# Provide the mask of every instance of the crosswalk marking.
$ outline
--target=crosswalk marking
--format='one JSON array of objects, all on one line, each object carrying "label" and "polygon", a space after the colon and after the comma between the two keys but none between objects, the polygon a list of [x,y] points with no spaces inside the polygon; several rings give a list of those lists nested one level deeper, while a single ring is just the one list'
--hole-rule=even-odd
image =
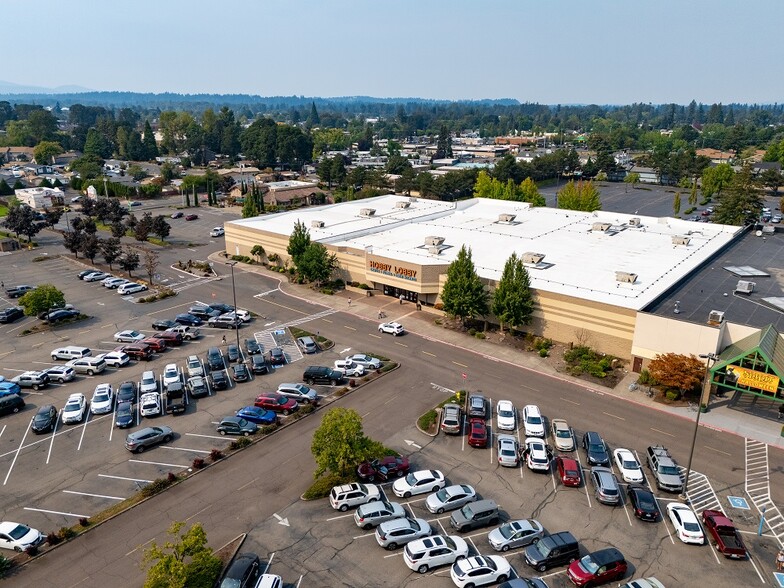
[{"label": "crosswalk marking", "polygon": [[[335,309],[329,308],[324,311],[298,318],[288,322],[279,324],[263,331],[255,332],[253,336],[264,352],[274,347],[280,347],[283,351],[290,363],[302,359],[303,355],[301,350],[289,330],[292,327],[323,318],[337,312]],[[284,331],[284,334],[278,334],[277,331]]]},{"label": "crosswalk marking", "polygon": [[[704,474],[691,470],[687,486],[687,492],[686,494],[688,502],[694,511],[698,514],[705,510],[717,510],[724,513],[724,509],[709,480]],[[686,468],[680,466],[681,477],[684,477]]]},{"label": "crosswalk marking", "polygon": [[760,514],[765,510],[765,521],[780,545],[784,546],[784,518],[779,509],[771,499],[769,479],[768,445],[752,439],[745,438],[745,491]]}]

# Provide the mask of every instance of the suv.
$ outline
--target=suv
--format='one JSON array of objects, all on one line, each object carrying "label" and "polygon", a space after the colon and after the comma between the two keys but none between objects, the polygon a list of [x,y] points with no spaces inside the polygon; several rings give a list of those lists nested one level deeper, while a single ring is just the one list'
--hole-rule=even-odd
[{"label": "suv", "polygon": [[139,388],[141,394],[149,393],[158,391],[158,383],[154,373],[151,369],[147,371],[143,372],[141,379]]},{"label": "suv", "polygon": [[202,320],[206,320],[210,318],[219,316],[221,312],[204,305],[196,305],[189,308],[187,313],[198,318]]},{"label": "suv", "polygon": [[376,528],[375,535],[376,540],[380,546],[388,550],[393,550],[401,545],[431,534],[432,530],[428,522],[420,518],[411,518],[405,517],[383,522]]},{"label": "suv", "polygon": [[456,404],[450,403],[443,406],[443,416],[441,424],[441,429],[444,433],[451,434],[460,434],[462,422],[462,411],[460,406]]},{"label": "suv", "polygon": [[376,485],[372,484],[351,483],[333,487],[330,492],[329,497],[330,503],[333,509],[343,511],[349,510],[348,508],[361,505],[366,503],[380,500],[380,490]]},{"label": "suv", "polygon": [[76,373],[86,374],[91,376],[95,374],[102,373],[105,369],[107,364],[103,359],[97,358],[88,357],[69,361],[66,365],[74,369]]},{"label": "suv", "polygon": [[604,504],[613,505],[617,505],[621,503],[621,494],[615,477],[612,471],[608,468],[596,466],[591,469],[590,478],[595,489],[595,495],[598,501]]},{"label": "suv", "polygon": [[171,428],[167,426],[157,426],[153,427],[147,427],[133,432],[127,435],[125,443],[125,448],[134,453],[141,453],[147,448],[160,443],[167,443],[171,441],[173,437],[173,432]]},{"label": "suv", "polygon": [[297,343],[304,353],[309,354],[315,353],[318,351],[318,347],[314,339],[309,336],[297,338]]},{"label": "suv", "polygon": [[142,395],[140,401],[140,412],[142,417],[156,416],[162,414],[161,400],[160,395],[156,392],[152,393],[147,393]]},{"label": "suv", "polygon": [[201,376],[193,376],[188,379],[187,384],[190,395],[194,398],[202,397],[203,396],[207,396],[209,392],[205,379]]},{"label": "suv", "polygon": [[72,368],[65,366],[53,366],[45,370],[45,373],[49,376],[50,380],[53,380],[59,383],[64,383],[73,380],[75,374]]},{"label": "suv", "polygon": [[187,357],[186,363],[187,373],[189,377],[196,376],[204,376],[204,370],[202,364],[197,355],[192,355]]},{"label": "suv", "polygon": [[527,564],[540,572],[544,572],[549,568],[572,562],[579,558],[579,546],[578,542],[570,532],[560,532],[554,534],[548,535],[526,548],[524,558]]},{"label": "suv", "polygon": [[452,513],[450,520],[450,526],[459,532],[463,532],[484,526],[497,524],[499,519],[499,512],[498,505],[492,500],[487,499],[477,501],[467,504],[460,509]]},{"label": "suv", "polygon": [[421,574],[427,573],[433,567],[453,564],[456,560],[468,557],[468,545],[461,537],[436,535],[416,540],[407,544],[404,551],[404,561],[409,568]]},{"label": "suv", "polygon": [[354,520],[357,526],[367,530],[382,523],[382,522],[399,518],[406,516],[406,511],[398,502],[388,502],[385,500],[379,500],[360,505],[354,514]]},{"label": "suv", "polygon": [[28,371],[12,378],[10,380],[21,388],[32,388],[33,390],[37,390],[42,387],[45,387],[49,382],[49,376],[45,372],[37,371]]},{"label": "suv", "polygon": [[225,365],[223,356],[219,348],[215,347],[210,347],[208,351],[206,356],[208,365],[210,370],[225,370]]},{"label": "suv", "polygon": [[131,358],[138,361],[144,360],[149,362],[153,357],[153,350],[149,345],[141,343],[133,344],[122,346],[116,349],[116,351],[121,351],[127,354]]},{"label": "suv", "polygon": [[225,315],[218,316],[209,318],[207,322],[208,326],[218,328],[235,329],[239,329],[242,324],[243,324],[241,319],[235,316]]},{"label": "suv", "polygon": [[468,416],[472,418],[476,417],[484,419],[486,416],[486,400],[484,396],[478,394],[474,394],[469,397]]},{"label": "suv", "polygon": [[252,553],[242,553],[235,557],[229,566],[218,588],[254,588],[259,575],[260,567],[260,562],[258,556]]},{"label": "suv", "polygon": [[310,404],[309,403],[315,404],[318,399],[316,391],[303,384],[295,383],[283,383],[278,386],[277,391],[278,393],[293,399],[300,403]]},{"label": "suv", "polygon": [[337,385],[342,381],[344,376],[343,372],[328,367],[320,366],[308,366],[303,373],[303,379],[307,384],[312,385],[315,383]]}]

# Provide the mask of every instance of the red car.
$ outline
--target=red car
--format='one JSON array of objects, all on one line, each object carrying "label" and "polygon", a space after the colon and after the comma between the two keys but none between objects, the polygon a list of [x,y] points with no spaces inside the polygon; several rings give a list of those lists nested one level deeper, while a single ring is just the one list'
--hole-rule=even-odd
[{"label": "red car", "polygon": [[165,341],[159,338],[149,337],[139,342],[147,345],[155,352],[161,352],[165,351],[167,346]]},{"label": "red car", "polygon": [[179,333],[164,331],[163,332],[159,332],[151,336],[151,338],[159,339],[163,341],[168,345],[174,346],[178,346],[182,345],[183,339],[182,335]]},{"label": "red car", "polygon": [[186,215],[184,220],[187,221],[191,221],[196,220],[199,218],[197,214],[188,214],[190,215]]},{"label": "red car", "polygon": [[567,575],[574,585],[579,587],[600,585],[615,580],[621,580],[627,572],[627,563],[620,551],[614,548],[606,548],[589,554],[578,560],[571,563],[568,568]]},{"label": "red car", "polygon": [[149,345],[143,344],[135,344],[131,345],[125,345],[115,348],[115,351],[121,351],[126,353],[131,358],[137,360],[143,360],[150,361],[153,357],[153,351]]},{"label": "red car", "polygon": [[576,460],[564,455],[558,455],[555,460],[559,478],[564,486],[579,487],[581,483],[581,472],[579,464]]},{"label": "red car", "polygon": [[254,403],[255,406],[278,412],[282,412],[286,416],[298,408],[298,402],[292,399],[275,392],[259,394]]},{"label": "red car", "polygon": [[357,475],[361,480],[372,482],[377,479],[385,481],[394,477],[400,477],[409,472],[410,466],[409,461],[406,457],[392,456],[388,456],[369,462],[364,462],[359,465],[357,469]]},{"label": "red car", "polygon": [[472,418],[469,423],[468,444],[471,446],[479,448],[486,448],[488,443],[488,437],[486,424],[484,420],[480,418]]}]

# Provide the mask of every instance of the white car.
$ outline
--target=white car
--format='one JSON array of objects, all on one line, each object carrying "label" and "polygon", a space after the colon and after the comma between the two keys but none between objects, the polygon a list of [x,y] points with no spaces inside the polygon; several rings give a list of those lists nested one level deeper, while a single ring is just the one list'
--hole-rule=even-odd
[{"label": "white car", "polygon": [[61,419],[64,424],[78,423],[82,421],[85,415],[86,407],[86,400],[84,395],[80,393],[76,393],[70,395],[61,413]]},{"label": "white car", "polygon": [[103,359],[107,365],[117,368],[124,366],[129,363],[130,359],[126,353],[119,351],[115,351],[111,352],[105,353],[97,355],[97,358]]},{"label": "white car", "polygon": [[29,547],[35,547],[42,544],[46,538],[37,530],[16,522],[4,521],[0,523],[0,548],[12,550],[19,552],[25,551]]},{"label": "white car", "polygon": [[509,578],[511,571],[511,566],[505,557],[494,555],[479,555],[456,561],[451,568],[450,575],[454,584],[460,588],[467,586],[478,586],[505,582]]},{"label": "white car", "polygon": [[83,277],[83,281],[90,282],[101,281],[110,276],[110,275],[100,271],[95,271]]},{"label": "white car", "polygon": [[399,323],[395,322],[391,322],[387,323],[383,323],[378,326],[378,331],[384,333],[391,334],[394,336],[402,335],[404,332],[403,326]]},{"label": "white car", "polygon": [[249,311],[241,309],[236,309],[238,310],[226,313],[220,316],[235,319],[239,319],[240,322],[247,323],[251,321],[252,317]]},{"label": "white car", "polygon": [[140,401],[140,412],[143,417],[155,416],[161,414],[161,402],[160,395],[154,392],[152,393],[147,393],[142,395]]},{"label": "white car", "polygon": [[403,553],[403,558],[407,566],[418,573],[423,574],[436,567],[453,564],[456,560],[466,558],[468,554],[468,546],[465,540],[458,536],[450,536],[434,535],[434,536],[418,539],[407,544]]},{"label": "white car", "polygon": [[526,437],[544,437],[545,433],[544,420],[537,405],[526,405],[523,409],[523,423]]},{"label": "white car", "polygon": [[225,231],[223,227],[214,227],[210,232],[210,236],[213,237],[219,237],[224,235]]},{"label": "white car", "polygon": [[365,354],[354,354],[346,358],[346,361],[351,361],[368,369],[377,369],[381,368],[382,363],[379,359]]},{"label": "white car", "polygon": [[525,438],[525,448],[524,453],[527,467],[533,471],[549,471],[550,465],[551,453],[549,449],[541,438]]},{"label": "white car", "polygon": [[166,390],[171,384],[176,383],[180,383],[180,373],[178,368],[175,363],[171,363],[166,365],[164,369],[163,376],[163,386]]},{"label": "white car", "polygon": [[552,434],[555,446],[560,451],[573,451],[575,448],[574,437],[571,428],[565,420],[561,419],[552,419],[551,424]]},{"label": "white car", "polygon": [[135,343],[140,341],[146,338],[146,336],[137,331],[133,330],[125,330],[114,333],[114,340],[117,342],[131,343]]},{"label": "white car", "polygon": [[380,500],[381,496],[379,487],[374,484],[354,483],[336,486],[331,489],[329,497],[332,508],[344,512],[349,508]]},{"label": "white car", "polygon": [[126,283],[118,287],[117,292],[120,295],[127,295],[145,291],[149,288],[146,285],[137,283]]},{"label": "white car", "polygon": [[519,463],[519,449],[517,440],[513,435],[499,434],[497,436],[496,434],[498,455],[498,461],[501,466],[508,467],[517,467]]},{"label": "white car", "polygon": [[202,364],[200,360],[197,355],[192,355],[187,358],[186,363],[187,372],[189,377],[198,376],[204,376],[204,369]]},{"label": "white car", "polygon": [[461,484],[446,487],[428,496],[425,503],[426,508],[432,513],[438,514],[459,508],[470,502],[477,500],[477,495],[475,489],[469,485]]},{"label": "white car", "polygon": [[634,455],[630,450],[623,448],[618,448],[613,451],[615,463],[619,470],[624,481],[631,483],[642,483],[644,478],[640,464]]},{"label": "white car", "polygon": [[336,360],[334,363],[334,367],[343,371],[346,376],[351,377],[358,377],[364,375],[365,371],[364,366],[358,364],[348,359],[344,360]]},{"label": "white car", "polygon": [[412,472],[402,478],[398,478],[393,484],[392,489],[396,496],[407,498],[413,495],[422,494],[440,490],[445,484],[445,479],[443,474],[438,470],[421,470]]},{"label": "white car", "polygon": [[130,282],[131,281],[124,278],[111,277],[106,279],[102,282],[104,286],[109,289],[115,289],[122,285]]},{"label": "white car", "polygon": [[512,402],[508,400],[499,400],[496,407],[497,415],[497,425],[500,430],[514,430],[516,425],[516,410]]},{"label": "white car", "polygon": [[681,542],[701,545],[705,543],[705,535],[697,517],[693,510],[683,503],[673,502],[669,502],[666,507],[668,515],[675,529],[677,535]]},{"label": "white car", "polygon": [[92,414],[104,414],[112,412],[113,408],[113,399],[114,397],[112,385],[108,383],[100,383],[95,389],[90,404],[90,410]]}]

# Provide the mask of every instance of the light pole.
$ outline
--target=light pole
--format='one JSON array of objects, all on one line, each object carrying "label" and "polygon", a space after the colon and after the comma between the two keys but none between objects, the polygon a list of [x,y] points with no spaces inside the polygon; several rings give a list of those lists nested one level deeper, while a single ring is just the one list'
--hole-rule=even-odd
[{"label": "light pole", "polygon": [[681,497],[687,499],[688,482],[691,471],[692,463],[696,442],[700,419],[702,412],[703,400],[706,396],[706,389],[708,397],[710,392],[710,386],[712,382],[709,379],[709,371],[712,364],[719,357],[714,353],[700,354],[699,357],[706,360],[705,375],[705,381],[701,393],[699,401],[691,445]]},{"label": "light pole", "polygon": [[236,335],[236,341],[238,352],[240,348],[239,327],[237,322],[238,318],[237,310],[236,295],[236,290],[234,272],[234,267],[237,263],[236,261],[228,262],[227,263],[231,268],[232,287],[233,295],[234,317],[234,321],[235,323],[234,328]]}]

